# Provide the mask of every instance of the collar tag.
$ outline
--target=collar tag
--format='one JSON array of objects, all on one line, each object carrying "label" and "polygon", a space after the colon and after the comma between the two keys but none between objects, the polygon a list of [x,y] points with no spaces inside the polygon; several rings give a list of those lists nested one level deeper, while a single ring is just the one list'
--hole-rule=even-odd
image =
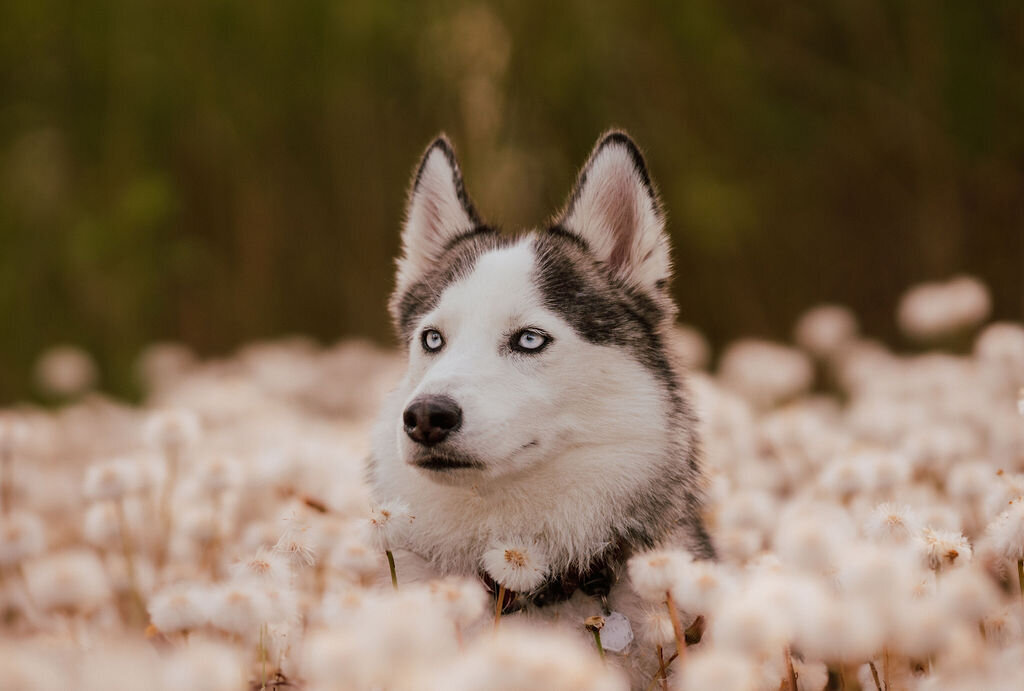
[{"label": "collar tag", "polygon": [[602,646],[607,650],[617,653],[623,652],[633,640],[634,636],[629,620],[623,614],[614,611],[604,617],[604,625],[601,631],[601,638]]}]

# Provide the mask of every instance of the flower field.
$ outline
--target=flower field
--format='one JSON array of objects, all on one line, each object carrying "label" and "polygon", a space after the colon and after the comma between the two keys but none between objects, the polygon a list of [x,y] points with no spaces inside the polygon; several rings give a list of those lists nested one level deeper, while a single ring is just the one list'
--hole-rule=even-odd
[{"label": "flower field", "polygon": [[[623,576],[644,605],[628,612],[628,633],[595,603],[590,617],[548,619],[543,612],[495,613],[495,598],[478,579],[423,576],[402,552],[402,524],[417,520],[398,505],[374,506],[362,479],[369,434],[380,399],[402,374],[403,356],[357,341],[325,348],[299,338],[249,346],[224,359],[201,361],[180,345],[153,345],[138,360],[146,397],[141,405],[127,405],[88,391],[95,374],[86,354],[65,348],[43,356],[37,372],[43,383],[69,401],[56,410],[22,406],[0,410],[0,607],[0,687],[14,689],[163,690],[308,689],[824,689],[1017,689],[1024,658],[1024,327],[1017,323],[986,324],[988,294],[979,282],[967,278],[911,289],[895,312],[914,353],[899,354],[860,333],[855,315],[836,305],[810,309],[795,326],[792,345],[745,339],[726,347],[712,372],[700,332],[681,326],[673,336],[676,353],[689,367],[688,386],[700,416],[707,482],[707,520],[720,559],[701,563],[672,548],[632,557]],[[502,590],[529,590],[544,574],[527,542],[481,556],[481,567]]]}]

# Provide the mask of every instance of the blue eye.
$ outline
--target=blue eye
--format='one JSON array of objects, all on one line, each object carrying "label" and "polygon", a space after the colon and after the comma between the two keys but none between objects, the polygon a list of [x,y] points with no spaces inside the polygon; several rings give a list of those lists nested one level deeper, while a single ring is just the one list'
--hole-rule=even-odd
[{"label": "blue eye", "polygon": [[512,341],[510,344],[513,350],[524,353],[534,354],[540,352],[550,342],[550,338],[546,335],[534,329],[524,329],[513,336]]},{"label": "blue eye", "polygon": [[445,342],[443,336],[435,329],[426,329],[423,333],[421,339],[422,344],[425,350],[429,352],[437,352],[443,347]]}]

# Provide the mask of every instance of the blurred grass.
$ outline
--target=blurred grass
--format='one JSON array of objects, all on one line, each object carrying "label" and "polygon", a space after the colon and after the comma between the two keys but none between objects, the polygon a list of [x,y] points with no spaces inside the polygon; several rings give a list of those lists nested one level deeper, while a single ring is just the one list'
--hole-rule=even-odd
[{"label": "blurred grass", "polygon": [[892,313],[896,298],[906,284],[967,270],[992,286],[997,316],[1019,318],[1024,308],[1024,78],[1024,8],[1008,0],[956,3],[827,0],[811,5],[746,1],[513,3],[243,2],[236,0],[93,0],[6,0],[0,20],[0,402],[32,396],[31,364],[40,350],[55,342],[78,343],[97,355],[106,387],[124,395],[134,392],[131,361],[143,345],[157,339],[181,339],[204,353],[222,352],[251,339],[301,331],[325,340],[351,334],[390,339],[385,309],[408,175],[422,148],[439,129],[454,137],[472,194],[486,217],[510,228],[539,224],[564,201],[575,172],[597,135],[610,124],[627,128],[645,148],[671,218],[681,316],[720,342],[743,333],[785,337],[798,311],[819,300],[836,300],[853,306],[870,332],[895,341]]}]

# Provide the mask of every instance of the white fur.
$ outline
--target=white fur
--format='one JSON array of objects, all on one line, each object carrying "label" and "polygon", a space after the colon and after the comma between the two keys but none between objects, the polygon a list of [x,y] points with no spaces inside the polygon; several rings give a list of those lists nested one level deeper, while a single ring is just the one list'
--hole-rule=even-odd
[{"label": "white fur", "polygon": [[[374,487],[379,499],[399,499],[409,505],[414,516],[410,548],[448,573],[476,574],[483,553],[493,541],[515,537],[536,540],[550,557],[554,569],[583,564],[604,545],[613,526],[622,525],[626,503],[640,490],[656,481],[654,468],[670,443],[671,426],[665,425],[670,403],[650,372],[619,349],[586,342],[560,317],[545,308],[532,281],[535,257],[531,239],[481,255],[469,276],[448,286],[434,310],[422,317],[411,341],[409,371],[385,404],[374,434]],[[463,409],[463,425],[456,435],[459,451],[483,462],[485,469],[432,472],[408,464],[413,445],[403,430],[401,416],[408,403],[422,394],[446,394]],[[554,341],[538,355],[511,354],[503,345],[524,326],[544,329]],[[438,354],[427,354],[419,345],[419,335],[426,326],[440,330],[447,342]]]},{"label": "white fur", "polygon": [[403,255],[398,263],[397,292],[401,293],[420,275],[439,258],[448,242],[458,235],[473,229],[475,224],[460,200],[456,186],[459,175],[457,168],[453,168],[443,150],[437,145],[428,151],[418,179],[410,195],[405,224],[402,231]]},{"label": "white fur", "polygon": [[581,187],[560,221],[563,226],[585,239],[596,256],[607,263],[613,272],[623,280],[649,293],[657,291],[656,283],[670,276],[671,264],[667,235],[664,231],[664,221],[656,200],[645,184],[627,147],[623,143],[611,142],[599,146],[581,173]]}]

